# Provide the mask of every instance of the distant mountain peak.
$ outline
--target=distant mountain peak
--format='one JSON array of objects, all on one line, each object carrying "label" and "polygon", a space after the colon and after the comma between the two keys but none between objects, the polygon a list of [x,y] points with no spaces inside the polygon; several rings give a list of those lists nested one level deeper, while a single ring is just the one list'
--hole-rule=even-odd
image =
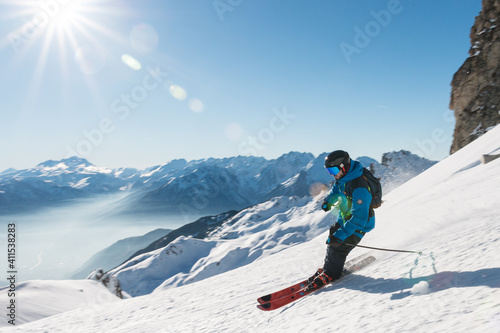
[{"label": "distant mountain peak", "polygon": [[13,168],[9,168],[5,170],[0,172],[0,175],[4,175],[18,171],[18,170]]},{"label": "distant mountain peak", "polygon": [[70,167],[73,166],[80,166],[82,165],[86,167],[89,166],[95,166],[86,160],[86,159],[75,156],[73,156],[68,158],[62,159],[58,161],[50,160],[43,162],[37,165],[37,168],[42,167],[54,167],[60,164],[64,164]]},{"label": "distant mountain peak", "polygon": [[423,163],[430,163],[434,164],[436,163],[435,161],[431,161],[425,158],[424,158],[405,150],[399,150],[401,151],[396,151],[385,153],[383,155],[381,164],[387,166],[392,163],[396,163],[398,161],[412,162]]},{"label": "distant mountain peak", "polygon": [[370,168],[372,164],[379,164],[379,162],[373,158],[366,156],[361,156],[357,158],[354,158],[364,166],[362,167]]}]

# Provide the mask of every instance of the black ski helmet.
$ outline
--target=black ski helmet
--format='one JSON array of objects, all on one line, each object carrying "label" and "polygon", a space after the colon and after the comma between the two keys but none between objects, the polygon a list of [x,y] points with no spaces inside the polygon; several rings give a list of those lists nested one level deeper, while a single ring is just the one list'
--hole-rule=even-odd
[{"label": "black ski helmet", "polygon": [[340,150],[336,150],[328,155],[325,160],[325,167],[327,168],[338,167],[345,175],[349,171],[351,163],[351,160],[348,153],[344,151]]}]

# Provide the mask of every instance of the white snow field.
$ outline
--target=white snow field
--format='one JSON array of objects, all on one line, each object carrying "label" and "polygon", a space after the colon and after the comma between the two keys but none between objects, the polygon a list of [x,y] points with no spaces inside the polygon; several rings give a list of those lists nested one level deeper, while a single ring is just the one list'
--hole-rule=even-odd
[{"label": "white snow field", "polygon": [[[282,250],[257,259],[247,265],[192,283],[169,289],[158,288],[150,294],[107,304],[92,305],[12,328],[3,327],[1,331],[41,332],[326,332],[500,332],[500,158],[483,165],[479,161],[482,154],[500,153],[500,125],[477,140],[393,191],[384,198],[385,202],[376,212],[377,227],[364,237],[362,245],[423,251],[423,255],[370,251],[378,258],[373,264],[337,283],[275,311],[263,312],[256,308],[258,297],[284,287],[312,274],[323,262],[328,226],[319,237],[290,245]],[[17,313],[26,315],[34,307],[20,301]],[[319,206],[323,197],[317,196],[317,211],[307,213],[311,219],[322,213]],[[357,248],[351,253],[350,258],[366,253],[367,249]],[[65,294],[52,295],[54,301],[64,300]],[[307,223],[307,215],[300,219]]]},{"label": "white snow field", "polygon": [[[16,326],[29,322],[34,321],[67,311],[84,307],[94,306],[100,304],[108,304],[122,300],[111,293],[102,283],[92,280],[34,280],[32,281],[22,282],[17,284],[14,292],[16,293]],[[8,295],[10,287],[0,289],[0,300],[2,300],[2,308],[9,306],[9,300],[13,298]],[[7,315],[11,311],[4,311],[5,313],[0,326],[9,326],[8,320],[12,320]]]}]

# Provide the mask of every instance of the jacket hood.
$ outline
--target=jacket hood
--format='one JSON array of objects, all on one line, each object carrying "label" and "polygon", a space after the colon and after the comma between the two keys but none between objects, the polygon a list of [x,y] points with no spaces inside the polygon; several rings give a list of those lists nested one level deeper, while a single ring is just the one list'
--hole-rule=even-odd
[{"label": "jacket hood", "polygon": [[349,170],[346,175],[337,181],[337,182],[342,183],[346,183],[351,180],[355,179],[361,176],[363,172],[363,166],[358,161],[352,160],[351,161],[351,166]]}]

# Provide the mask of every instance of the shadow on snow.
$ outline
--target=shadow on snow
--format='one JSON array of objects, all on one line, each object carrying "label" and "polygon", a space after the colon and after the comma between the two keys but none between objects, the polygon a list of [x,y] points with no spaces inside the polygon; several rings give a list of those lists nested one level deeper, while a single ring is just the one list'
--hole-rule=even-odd
[{"label": "shadow on snow", "polygon": [[[423,281],[427,282],[429,286],[429,293],[445,290],[452,288],[459,288],[485,286],[492,288],[500,288],[500,268],[489,268],[475,271],[466,271],[460,272],[446,271],[426,276],[413,278],[398,278],[396,279],[376,278],[360,275],[353,275],[337,286],[353,290],[357,290],[369,293],[378,293],[383,294],[392,293],[391,300],[402,299],[412,295],[410,289],[415,285]],[[331,288],[326,288],[320,292],[328,292]]]}]

